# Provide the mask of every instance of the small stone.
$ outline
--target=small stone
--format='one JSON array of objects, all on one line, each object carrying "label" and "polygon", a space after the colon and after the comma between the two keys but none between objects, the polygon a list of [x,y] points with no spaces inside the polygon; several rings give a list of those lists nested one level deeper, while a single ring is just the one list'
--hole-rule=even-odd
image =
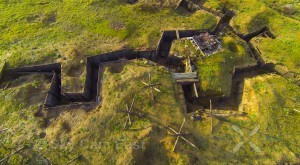
[{"label": "small stone", "polygon": [[293,5],[292,4],[288,4],[283,7],[283,12],[288,15],[291,15],[295,13],[295,10]]}]

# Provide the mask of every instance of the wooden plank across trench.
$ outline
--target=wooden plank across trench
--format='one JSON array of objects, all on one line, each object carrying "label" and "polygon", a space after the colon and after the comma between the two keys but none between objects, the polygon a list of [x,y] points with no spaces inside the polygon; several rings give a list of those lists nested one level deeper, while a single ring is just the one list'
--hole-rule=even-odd
[{"label": "wooden plank across trench", "polygon": [[5,68],[6,62],[4,61],[5,62],[0,62],[0,81]]},{"label": "wooden plank across trench", "polygon": [[195,72],[190,72],[188,73],[172,73],[172,75],[173,79],[177,82],[199,82],[197,75],[197,73]]}]

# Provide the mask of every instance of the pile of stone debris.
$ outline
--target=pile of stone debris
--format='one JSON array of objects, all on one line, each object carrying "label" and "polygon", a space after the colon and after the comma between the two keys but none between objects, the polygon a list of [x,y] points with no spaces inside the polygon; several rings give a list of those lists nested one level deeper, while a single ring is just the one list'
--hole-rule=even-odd
[{"label": "pile of stone debris", "polygon": [[200,33],[202,34],[190,38],[193,43],[194,44],[202,51],[205,56],[208,56],[213,54],[221,49],[221,45],[216,36],[212,35],[211,35],[207,32],[203,33]]}]

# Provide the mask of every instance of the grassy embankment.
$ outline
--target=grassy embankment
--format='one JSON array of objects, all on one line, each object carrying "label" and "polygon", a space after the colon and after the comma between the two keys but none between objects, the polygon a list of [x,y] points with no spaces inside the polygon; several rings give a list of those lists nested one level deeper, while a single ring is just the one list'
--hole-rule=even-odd
[{"label": "grassy embankment", "polygon": [[[298,137],[299,131],[299,115],[295,110],[299,105],[299,87],[279,76],[267,76],[246,80],[242,106],[249,115],[245,118],[229,118],[225,120],[214,120],[214,133],[210,134],[210,120],[206,119],[202,122],[193,123],[188,120],[184,130],[193,133],[188,138],[198,146],[200,150],[195,150],[180,141],[177,153],[171,153],[171,147],[175,139],[167,135],[163,123],[170,123],[179,129],[183,116],[181,107],[174,95],[171,77],[164,71],[156,67],[143,67],[141,62],[138,66],[134,64],[125,65],[121,73],[112,73],[107,69],[104,76],[103,106],[88,113],[81,109],[62,112],[58,118],[51,120],[52,124],[46,129],[41,129],[42,119],[34,117],[34,113],[43,102],[49,84],[44,83],[45,79],[41,77],[24,77],[14,81],[8,90],[0,91],[1,98],[0,102],[1,128],[9,128],[9,131],[0,134],[1,142],[0,158],[4,157],[19,147],[28,144],[35,144],[33,149],[25,151],[24,159],[34,163],[37,159],[42,160],[46,158],[56,163],[64,163],[82,153],[85,159],[76,162],[83,164],[87,161],[92,163],[107,162],[113,162],[120,163],[138,161],[157,163],[184,164],[189,163],[213,163],[244,162],[260,164],[292,162],[299,162],[299,141]],[[46,51],[52,41],[59,40],[63,43],[68,41],[67,45],[60,49],[68,50],[70,45],[78,41],[82,41],[83,48],[87,47],[88,52],[98,51],[97,46],[106,46],[107,50],[112,49],[116,45],[109,45],[116,43],[111,40],[112,36],[108,36],[105,45],[100,38],[104,36],[99,33],[98,40],[94,40],[96,44],[88,48],[92,41],[91,32],[70,34],[69,38],[61,36],[50,40],[45,39],[34,53],[40,51],[46,54],[40,56],[31,54],[31,40],[34,47],[38,42],[33,35],[32,40],[24,38],[12,45],[11,51],[17,53],[7,54],[6,47],[2,57],[12,60],[12,66],[42,62],[48,58]],[[163,92],[157,96],[159,108],[153,110],[149,91],[138,94],[136,108],[148,114],[146,118],[133,120],[134,124],[131,130],[123,130],[123,122],[126,116],[115,112],[118,108],[124,108],[125,104],[131,101],[133,91],[142,87],[141,80],[146,80],[148,72],[156,73],[153,81],[158,81],[163,84],[160,88]],[[239,135],[230,128],[232,124],[238,125],[245,133],[250,132],[256,124],[260,124],[261,128],[250,140],[262,149],[262,154],[256,154],[246,143],[236,155],[231,153],[234,146],[241,140]],[[87,16],[82,17],[82,15],[91,12],[89,6],[81,6],[76,7],[88,9],[69,11],[74,14],[74,20],[88,20]],[[143,35],[151,34],[148,30],[146,34],[139,33],[123,42],[143,44],[148,42]],[[145,142],[145,150],[134,150],[125,147],[135,141],[140,142]],[[11,165],[22,161],[22,155],[15,155],[10,160]],[[118,9],[129,8],[134,9],[135,6],[117,5]],[[116,149],[116,140],[124,140],[119,149]],[[24,50],[24,57],[16,58],[18,53]],[[93,140],[97,140],[99,148],[93,146]],[[24,8],[19,8],[18,12],[25,12],[26,4]],[[169,13],[172,19],[172,15],[169,10],[163,10],[162,13]],[[149,19],[150,18],[157,13],[147,13]],[[67,144],[63,147],[55,145],[60,143]],[[169,28],[181,27],[179,23]],[[18,29],[16,22],[12,27]],[[193,18],[201,12],[190,16]],[[46,134],[45,138],[42,137],[44,131]],[[70,4],[69,8],[76,6]],[[195,23],[187,21],[185,16],[185,20],[191,24]],[[149,28],[141,25],[138,27]],[[244,53],[238,54],[239,58]],[[78,142],[83,141],[83,146]],[[118,10],[113,11],[120,14]],[[78,16],[77,12],[83,14]],[[25,25],[20,27],[26,29]],[[104,144],[98,142],[109,142]],[[0,40],[4,42],[8,40]]]},{"label": "grassy embankment", "polygon": [[69,88],[68,92],[77,92],[81,90],[85,77],[85,69],[84,65],[86,56],[127,48],[140,49],[155,48],[161,34],[161,30],[180,29],[199,29],[212,28],[216,22],[216,18],[213,15],[199,11],[199,12],[192,14],[182,9],[177,10],[169,8],[160,9],[157,5],[149,9],[142,1],[133,6],[117,0],[109,1],[97,0],[81,2],[77,1],[47,1],[39,2],[30,0],[19,2],[4,2],[0,4],[1,13],[0,24],[1,35],[0,36],[0,57],[8,61],[10,67],[30,65],[38,63],[63,62],[63,86]]},{"label": "grassy embankment", "polygon": [[[299,45],[300,37],[300,14],[299,10],[300,8],[300,4],[294,1],[288,0],[284,0],[277,2],[270,0],[263,1],[255,0],[239,1],[227,0],[225,5],[237,11],[237,15],[232,22],[233,26],[238,30],[245,34],[251,32],[260,28],[264,26],[269,26],[271,30],[275,35],[276,39],[258,37],[252,41],[260,50],[264,59],[268,62],[273,62],[273,63],[285,66],[289,71],[299,72],[300,65],[299,64],[300,57],[299,55],[300,49]],[[210,6],[215,8],[219,8],[223,5],[221,1],[209,0],[204,3],[205,6]],[[292,5],[291,9],[287,10],[286,7],[288,5]]]},{"label": "grassy embankment", "polygon": [[[41,83],[42,78],[31,78],[36,83],[27,82],[20,86],[10,88],[1,94],[5,99],[2,103],[6,109],[1,114],[1,128],[11,128],[0,136],[2,145],[10,149],[1,148],[1,157],[6,156],[17,147],[26,144],[34,144],[32,149],[24,150],[24,161],[35,162],[46,158],[54,163],[65,163],[82,153],[83,159],[75,162],[81,164],[88,163],[115,163],[120,164],[137,161],[137,163],[144,162],[173,164],[188,163],[253,162],[262,163],[297,162],[298,144],[299,146],[297,123],[299,123],[299,115],[295,110],[300,105],[294,104],[294,100],[299,103],[299,97],[297,91],[299,87],[278,76],[264,76],[246,80],[242,104],[244,109],[248,113],[248,117],[230,117],[225,120],[213,119],[213,133],[210,132],[210,119],[206,118],[201,122],[193,122],[187,118],[186,124],[183,130],[192,133],[186,137],[200,148],[195,150],[180,140],[176,153],[172,153],[172,146],[175,140],[163,125],[169,124],[178,129],[185,115],[182,112],[182,98],[177,97],[179,91],[175,90],[170,75],[162,68],[148,65],[143,61],[137,61],[127,64],[106,68],[104,75],[103,105],[87,113],[84,109],[74,109],[70,111],[62,111],[58,117],[50,120],[51,124],[45,129],[41,128],[42,119],[34,117],[34,113],[45,97],[41,92],[48,87]],[[243,139],[230,127],[234,125],[240,126],[246,137],[257,124],[261,125],[259,131],[250,140],[263,150],[261,154],[254,153],[247,142],[236,154],[232,154],[232,148]],[[124,109],[126,104],[130,103],[134,94],[136,94],[136,103],[133,111],[145,113],[145,118],[132,117],[133,125],[127,129],[124,129],[125,114],[117,113],[117,109]],[[163,85],[158,87],[163,93],[156,93],[156,109],[153,109],[150,91],[144,90],[141,81],[147,81],[148,73],[152,73],[154,82],[159,82]],[[22,156],[17,154],[10,159],[11,164],[22,161]],[[32,98],[23,96],[11,102],[10,97],[15,98],[20,95],[26,95],[41,94]],[[129,147],[135,142],[136,150]],[[278,81],[286,87],[278,86]],[[15,83],[21,82],[24,80],[16,80]],[[287,96],[282,98],[280,94]],[[269,98],[266,102],[265,98]],[[45,133],[45,137],[41,136]]]},{"label": "grassy embankment", "polygon": [[196,59],[197,63],[196,65],[200,82],[201,95],[216,95],[223,96],[221,95],[229,96],[231,91],[232,73],[233,69],[235,66],[255,64],[255,61],[246,50],[245,43],[237,37],[230,34],[227,34],[221,37],[222,46],[222,50],[208,57],[203,57],[199,51],[198,52],[190,41],[185,39],[181,40],[176,40],[173,44],[170,53],[174,55],[177,54],[180,56],[186,57],[189,56]]},{"label": "grassy embankment", "polygon": [[[47,84],[42,82],[43,78],[32,77],[24,83],[25,76],[11,83],[18,85],[1,92],[1,104],[3,106],[1,110],[1,128],[9,128],[9,130],[1,135],[1,142],[0,157],[3,158],[15,149],[26,144],[32,144],[33,148],[25,151],[24,161],[36,161],[36,159],[40,159],[38,155],[42,155],[41,159],[46,158],[55,163],[66,163],[78,154],[82,154],[86,160],[92,163],[104,162],[109,163],[123,163],[141,159],[146,159],[148,154],[152,154],[162,158],[155,161],[168,161],[159,155],[167,147],[171,148],[168,143],[171,139],[162,132],[165,132],[164,124],[174,123],[179,124],[183,118],[182,107],[182,98],[179,98],[177,89],[174,91],[171,75],[162,68],[145,64],[145,61],[135,61],[123,66],[117,65],[116,68],[106,68],[104,75],[103,90],[103,97],[102,106],[87,112],[80,108],[69,111],[64,111],[56,118],[50,120],[51,124],[46,129],[42,127],[43,123],[41,118],[33,117],[39,105],[43,103],[47,86]],[[134,95],[136,95],[134,110],[144,113],[146,117],[141,119],[132,116],[133,126],[124,130],[124,125],[127,115],[121,113],[117,113],[117,110],[125,109],[125,105],[130,103]],[[150,91],[147,89],[142,90],[144,86],[141,81],[147,82],[148,78],[148,73],[151,73],[153,82],[160,82],[162,85],[158,87],[162,92],[156,94],[156,109],[153,108]],[[17,154],[11,158],[9,162],[13,164],[22,160],[22,156]],[[133,150],[130,145],[137,141],[139,145],[145,145],[143,149]],[[156,138],[166,139],[166,144],[161,144]],[[41,137],[44,133],[45,137]],[[180,156],[175,159],[182,158]]]},{"label": "grassy embankment", "polygon": [[[155,12],[150,11],[140,10],[140,4],[130,5],[120,1],[92,1],[86,2],[64,1],[49,1],[39,2],[29,0],[20,2],[4,2],[0,4],[1,11],[1,38],[0,49],[1,59],[6,59],[9,63],[9,67],[15,67],[40,63],[63,62],[63,74],[68,74],[68,70],[73,67],[80,68],[84,65],[81,61],[87,56],[120,49],[126,47],[137,49],[151,48],[155,48],[158,40],[161,34],[160,30],[177,29],[194,29],[211,28],[216,23],[216,19],[213,15],[199,11],[193,14],[189,13],[184,10],[162,9],[155,9]],[[4,91],[0,91],[1,97],[0,109],[1,115],[1,128],[9,128],[9,131],[2,134],[1,159],[19,147],[28,144],[35,144],[34,148],[25,154],[24,161],[36,159],[42,159],[43,156],[54,162],[65,162],[78,153],[71,153],[64,149],[58,150],[52,149],[58,146],[49,144],[58,136],[62,136],[62,142],[70,140],[64,137],[71,137],[71,133],[65,132],[66,126],[63,121],[50,126],[51,128],[58,127],[58,133],[51,134],[46,136],[49,140],[43,139],[45,129],[41,128],[43,124],[41,119],[34,117],[34,113],[43,102],[49,84],[43,83],[44,79],[26,76],[12,82],[8,89]],[[76,116],[74,123],[81,125],[81,121],[90,122],[86,118],[86,114],[80,110],[68,113]],[[63,75],[68,85],[69,83],[68,78],[76,85],[83,82],[80,78],[76,80],[72,80],[74,76]],[[94,134],[94,130],[79,126],[77,132],[87,132],[88,135]],[[9,162],[13,164],[22,160],[20,155],[16,155],[11,158]],[[85,75],[83,69],[78,69],[75,76],[78,77]],[[172,99],[168,99],[169,95],[162,98],[168,105],[172,105]],[[101,124],[104,121],[93,117],[93,123]],[[109,155],[112,157],[108,161],[119,159],[118,156]],[[175,107],[170,109],[177,113],[181,110]],[[116,102],[116,98],[110,98],[112,102]],[[95,161],[92,154],[90,161]],[[132,79],[132,74],[127,76]],[[103,130],[107,133],[111,130]],[[98,157],[100,153],[94,153]],[[170,78],[167,83],[171,83]],[[84,117],[80,119],[82,113]],[[100,132],[97,136],[102,136]],[[88,152],[88,149],[82,152]],[[77,59],[79,54],[80,60]],[[155,24],[152,22],[160,22]]]}]

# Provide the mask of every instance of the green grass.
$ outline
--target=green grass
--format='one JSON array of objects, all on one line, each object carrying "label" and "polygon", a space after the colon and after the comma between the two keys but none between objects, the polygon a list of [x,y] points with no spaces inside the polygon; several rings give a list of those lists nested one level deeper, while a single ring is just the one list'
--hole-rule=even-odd
[{"label": "green grass", "polygon": [[[38,110],[38,106],[42,104],[49,84],[41,83],[46,79],[37,77],[23,77],[16,80],[11,83],[11,87],[6,90],[0,92],[1,99],[0,105],[3,105],[0,111],[1,128],[11,128],[8,132],[1,134],[0,158],[2,159],[15,149],[6,149],[3,147],[12,148],[29,144],[34,145],[33,149],[25,150],[24,161],[36,161],[38,155],[48,159],[53,163],[58,164],[67,162],[81,153],[91,163],[114,163],[121,164],[142,158],[151,160],[144,155],[151,151],[153,155],[159,156],[161,152],[165,151],[163,145],[152,140],[158,138],[165,139],[165,131],[164,124],[175,123],[180,123],[183,118],[182,107],[182,99],[179,95],[177,90],[174,91],[174,85],[170,74],[163,68],[146,64],[146,61],[133,61],[123,66],[117,65],[121,69],[121,73],[115,73],[113,68],[107,67],[104,73],[102,106],[97,108],[90,112],[86,112],[80,107],[71,111],[65,110],[59,113],[58,117],[50,119],[51,125],[46,128],[42,128],[42,118],[34,117],[34,113]],[[133,125],[124,131],[124,124],[127,116],[121,113],[117,113],[117,110],[125,109],[126,104],[130,104],[134,94],[136,97],[136,103],[134,107],[134,111],[142,112],[147,116],[141,119],[134,117],[132,119]],[[158,87],[162,92],[156,94],[156,108],[154,109],[152,104],[150,91],[144,88],[142,81],[148,82],[148,73],[152,73],[152,81],[163,84]],[[145,149],[133,150],[129,144],[139,143],[135,145],[145,145]],[[10,160],[11,165],[15,161],[20,161],[21,157],[17,157]],[[38,137],[41,132],[46,132],[45,138]],[[166,162],[163,157],[156,161]],[[174,161],[186,155],[178,156]],[[115,148],[118,143],[119,148]]]},{"label": "green grass", "polygon": [[1,33],[0,38],[0,52],[1,58],[7,59],[11,67],[36,63],[49,62],[54,61],[61,57],[64,57],[67,50],[71,48],[84,48],[83,54],[87,56],[120,49],[123,47],[130,47],[135,49],[142,48],[155,48],[161,34],[161,30],[180,29],[199,29],[210,28],[215,25],[217,20],[213,15],[199,11],[199,12],[192,14],[182,9],[178,10],[167,8],[160,9],[154,12],[142,10],[140,8],[140,3],[131,6],[123,1],[116,0],[108,1],[101,0],[83,1],[43,1],[43,3],[31,0],[26,0],[21,2],[14,1],[4,2],[0,4],[1,13],[0,24]]},{"label": "green grass", "polygon": [[200,81],[200,88],[203,94],[208,95],[221,95],[229,96],[231,91],[232,73],[234,67],[236,66],[247,65],[255,63],[255,61],[245,49],[245,43],[240,40],[236,37],[228,35],[221,38],[222,42],[222,50],[219,52],[208,57],[198,61],[197,68]]},{"label": "green grass", "polygon": [[[40,126],[42,125],[42,119],[34,117],[34,113],[38,111],[40,105],[42,105],[44,100],[46,96],[47,91],[50,85],[45,77],[37,76],[25,76],[10,82],[9,88],[0,91],[0,103],[1,107],[0,114],[0,130],[7,128],[10,129],[1,133],[0,134],[0,155],[1,159],[12,153],[13,151],[22,147],[28,144],[33,144],[39,137],[39,133],[43,131]],[[17,164],[23,159],[20,159],[20,155],[16,155],[9,160],[9,164]],[[27,156],[34,152],[28,152],[24,151],[24,161],[26,161],[31,157]]]},{"label": "green grass", "polygon": [[[286,67],[290,70],[295,72],[299,72],[299,63],[300,57],[298,52],[300,52],[299,41],[300,31],[299,27],[300,27],[299,19],[300,21],[299,3],[291,0],[282,0],[277,2],[270,0],[261,1],[259,0],[248,0],[236,1],[228,0],[227,6],[236,10],[237,11],[237,15],[232,23],[236,29],[244,33],[248,33],[258,29],[264,26],[269,26],[271,30],[275,35],[277,39],[271,40],[273,39],[259,37],[252,41],[260,50],[264,59],[268,62],[271,62],[282,65]],[[288,15],[283,13],[283,7],[288,4],[292,4],[296,12],[292,15]],[[223,5],[218,1],[213,0],[209,0],[205,2],[205,6],[220,7]]]},{"label": "green grass", "polygon": [[[177,10],[170,8],[162,8],[157,5],[155,11],[149,11],[141,8],[146,2],[141,2],[131,6],[123,1],[116,0],[108,1],[101,0],[83,1],[48,1],[38,2],[30,0],[19,2],[4,2],[0,4],[1,13],[0,24],[1,33],[0,38],[0,57],[7,60],[10,67],[14,67],[41,63],[62,62],[63,72],[63,86],[68,88],[67,92],[76,92],[81,91],[84,84],[85,76],[85,62],[80,64],[79,60],[85,60],[85,57],[102,53],[126,48],[141,49],[147,48],[152,49],[156,48],[162,30],[187,29],[201,29],[212,28],[216,23],[217,19],[211,14],[199,11],[193,14],[189,13],[183,9]],[[79,56],[73,53],[72,50],[79,51]],[[152,22],[161,22],[156,24]]]},{"label": "green grass", "polygon": [[255,64],[255,61],[245,49],[245,43],[241,40],[229,33],[221,38],[222,44],[222,50],[214,54],[209,57],[204,57],[200,51],[196,50],[192,43],[188,39],[176,40],[174,41],[171,48],[170,53],[172,55],[183,56],[181,57],[187,58],[187,56],[197,61],[197,68],[198,74],[200,81],[200,88],[202,93],[206,95],[221,95],[229,96],[231,91],[232,73],[234,66],[248,65]]},{"label": "green grass", "polygon": [[2,75],[4,68],[5,70],[5,62],[0,61],[0,80]]},{"label": "green grass", "polygon": [[[50,120],[51,124],[46,128],[41,127],[43,123],[41,118],[34,117],[34,113],[43,102],[49,84],[44,83],[45,77],[23,77],[12,82],[10,88],[0,92],[1,99],[0,120],[1,128],[10,128],[9,132],[1,133],[0,159],[13,152],[15,147],[30,144],[34,144],[33,148],[23,151],[24,156],[16,155],[10,159],[9,164],[17,164],[22,158],[26,162],[35,162],[46,158],[55,164],[64,164],[81,153],[85,158],[75,162],[79,164],[96,163],[116,164],[149,162],[159,164],[227,163],[225,162],[240,163],[269,164],[288,162],[294,163],[298,162],[299,144],[299,113],[293,110],[299,108],[299,87],[281,77],[274,75],[268,75],[246,80],[244,89],[243,100],[239,108],[247,113],[247,117],[231,117],[224,119],[213,119],[213,133],[210,132],[210,118],[206,118],[201,122],[193,122],[183,113],[182,96],[178,90],[169,73],[161,67],[148,65],[145,61],[133,61],[126,64],[113,66],[106,68],[104,73],[102,106],[87,112],[82,108],[60,111],[56,110],[60,115]],[[198,146],[198,150],[191,148],[180,139],[176,153],[171,152],[175,140],[163,125],[168,124],[178,129],[184,117],[188,118],[183,131],[191,133],[187,138]],[[240,126],[246,137],[258,123],[260,127],[259,132],[249,139],[262,150],[261,154],[254,153],[247,143],[236,154],[232,154],[232,148],[243,139],[230,127],[234,125]],[[146,118],[132,118],[133,125],[124,131],[124,123],[126,115],[115,112],[120,109],[124,109],[126,104],[130,103],[136,93],[136,103],[134,107],[134,111],[144,112]],[[150,90],[141,90],[143,86],[142,81],[148,81],[148,72],[153,75],[152,81],[162,83],[158,87],[163,93],[156,93],[156,109],[152,105]],[[133,144],[145,148],[135,150],[128,146]],[[47,133],[45,138],[40,137],[41,132]],[[13,149],[5,149],[4,146]],[[117,143],[119,148],[115,149]]]},{"label": "green grass", "polygon": [[[300,151],[298,147],[300,141],[299,137],[294,135],[299,134],[299,128],[296,128],[300,121],[299,113],[295,111],[299,106],[299,87],[281,77],[272,75],[274,76],[265,76],[256,78],[249,80],[245,83],[245,88],[246,94],[244,94],[243,102],[242,103],[244,108],[249,114],[255,114],[255,118],[251,122],[261,125],[260,131],[261,130],[260,138],[257,142],[262,144],[264,152],[268,158],[282,163],[290,161],[291,162],[299,162],[299,155]],[[255,106],[260,108],[255,111]],[[256,92],[250,92],[254,90]]]},{"label": "green grass", "polygon": [[184,58],[190,57],[191,58],[197,58],[202,57],[202,54],[200,50],[197,50],[195,46],[191,42],[191,41],[185,38],[183,39],[173,41],[170,51],[170,55],[175,55],[180,56]]},{"label": "green grass", "polygon": [[[160,164],[226,164],[230,163],[261,164],[299,163],[299,112],[299,88],[290,81],[275,75],[262,76],[245,81],[243,99],[239,109],[249,114],[245,117],[233,117],[213,120],[214,132],[210,133],[210,118],[206,118],[201,122],[192,122],[183,111],[183,96],[170,74],[160,67],[150,66],[144,61],[133,61],[123,66],[119,65],[115,68],[105,68],[102,105],[87,112],[84,107],[61,111],[57,109],[48,113],[58,112],[58,116],[50,119],[50,124],[46,129],[42,119],[33,115],[43,103],[50,85],[43,76],[24,76],[11,82],[6,90],[0,90],[0,129],[9,128],[6,132],[0,133],[0,160],[22,146],[30,144],[32,148],[14,156],[9,160],[8,164],[20,164],[21,161],[35,164],[46,158],[55,164],[64,164],[81,154],[85,157],[75,164],[100,163],[105,164],[139,164],[143,163]],[[87,56],[119,49],[125,46],[137,49],[142,48],[155,48],[160,35],[160,30],[187,29],[200,29],[213,27],[217,19],[212,15],[199,11],[193,14],[180,10],[154,8],[149,11],[141,10],[141,2],[131,6],[120,0],[104,1],[47,1],[39,2],[27,0],[21,2],[13,1],[1,1],[0,34],[0,57],[8,61],[11,67],[56,61],[64,63],[66,72],[72,67],[77,69],[78,73],[84,74],[80,60]],[[298,33],[297,15],[286,17],[279,13],[278,8],[270,5],[270,1],[246,1],[237,1],[232,7],[239,11],[233,25],[244,33],[254,30],[253,26],[269,24],[277,36],[275,40],[261,39],[258,45],[265,58],[297,71]],[[231,82],[231,73],[233,66],[252,63],[242,42],[229,34],[222,37],[223,51],[198,62],[198,72],[200,79],[202,92],[208,95],[228,95]],[[262,150],[261,154],[254,153],[247,143],[236,154],[232,154],[232,148],[243,139],[230,127],[237,124],[247,136],[258,123],[262,127],[250,140]],[[196,150],[179,140],[176,154],[171,151],[175,140],[164,125],[168,124],[178,129],[185,116],[187,120],[183,130],[191,133],[187,138],[200,149]],[[136,93],[135,111],[145,112],[146,117],[141,119],[133,117],[133,126],[126,130],[123,129],[126,115],[117,113],[117,109],[124,109],[126,104],[130,102]],[[153,82],[159,82],[163,85],[158,87],[163,93],[156,93],[156,109],[152,106],[150,90],[139,90],[144,87],[141,81],[146,81],[149,71],[153,76]],[[208,0],[205,5],[219,6],[219,2]],[[129,145],[134,143],[145,148],[134,150]],[[72,54],[69,50],[80,50],[80,56]],[[84,80],[80,79],[73,81],[77,84]],[[188,51],[178,47],[177,51]],[[267,14],[257,15],[265,10]],[[113,72],[122,68],[120,73]],[[117,150],[116,141],[120,142]],[[40,135],[46,133],[45,139]],[[73,82],[66,80],[67,85]],[[279,60],[285,56],[286,60]]]}]

